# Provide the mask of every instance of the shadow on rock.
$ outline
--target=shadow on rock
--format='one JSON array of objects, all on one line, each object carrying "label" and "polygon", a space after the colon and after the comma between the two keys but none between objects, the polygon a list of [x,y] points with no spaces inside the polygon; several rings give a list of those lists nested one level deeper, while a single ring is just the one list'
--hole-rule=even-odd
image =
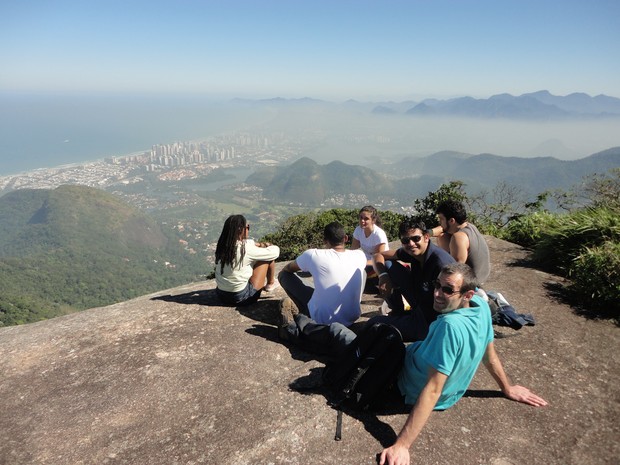
[{"label": "shadow on rock", "polygon": [[224,304],[217,295],[216,289],[209,289],[173,295],[164,295],[151,298],[151,300],[159,300],[163,301],[189,305],[198,305],[234,308],[242,315],[257,321],[268,324],[276,325],[278,321],[278,301],[273,299],[266,298],[262,298],[252,304],[243,306],[232,306]]},{"label": "shadow on rock", "polygon": [[542,270],[541,265],[529,257],[525,258],[519,258],[511,260],[506,262],[505,265],[509,267],[520,268],[526,268],[531,269]]},{"label": "shadow on rock", "polygon": [[477,398],[503,398],[505,397],[503,393],[499,391],[493,390],[466,390],[462,397]]},{"label": "shadow on rock", "polygon": [[245,331],[249,334],[261,337],[272,342],[282,344],[288,348],[292,358],[304,362],[308,362],[312,360],[316,360],[322,363],[326,363],[332,360],[327,356],[323,356],[306,352],[298,348],[294,345],[281,340],[278,335],[277,327],[255,324]]},{"label": "shadow on rock", "polygon": [[[548,294],[549,298],[554,299],[563,304],[571,306],[572,309],[576,314],[585,318],[594,320],[599,319],[613,320],[617,326],[620,326],[620,308],[616,306],[615,308],[608,308],[604,310],[600,309],[588,308],[583,307],[583,303],[575,298],[572,294],[569,286],[556,281],[550,281],[543,284]],[[592,305],[592,302],[586,302],[591,305]]]},{"label": "shadow on rock", "polygon": [[253,324],[251,328],[245,329],[246,333],[256,336],[261,337],[269,341],[276,343],[280,343],[277,332],[277,328],[270,326],[259,324]]},{"label": "shadow on rock", "polygon": [[210,306],[222,306],[223,304],[217,295],[215,288],[208,290],[194,291],[186,293],[174,295],[164,295],[151,298],[151,300],[160,300],[168,302],[173,302],[183,304],[212,305]]},{"label": "shadow on rock", "polygon": [[[562,304],[570,306],[576,314],[585,318],[594,320],[599,319],[613,320],[617,326],[620,326],[620,310],[611,308],[607,309],[598,309],[592,308],[591,302],[588,302],[591,308],[585,308],[583,302],[573,296],[568,281],[563,281],[562,277],[557,281],[548,281],[543,284],[549,298]],[[529,257],[527,258],[516,259],[506,263],[509,267],[518,267],[538,270],[552,274],[557,271],[544,266]]]},{"label": "shadow on rock", "polygon": [[271,299],[259,299],[258,301],[250,305],[244,306],[237,306],[236,308],[239,313],[248,318],[270,325],[277,325],[279,321],[279,306],[278,308],[279,301]]},{"label": "shadow on rock", "polygon": [[301,377],[289,384],[289,389],[303,395],[321,395],[326,399],[326,403],[334,409],[334,433],[336,433],[338,411],[343,411],[342,428],[342,436],[346,436],[346,428],[347,418],[352,418],[362,423],[366,431],[370,433],[384,448],[390,446],[395,442],[397,435],[393,428],[388,424],[379,419],[377,415],[383,415],[406,414],[410,412],[410,407],[401,402],[391,402],[380,408],[364,411],[356,410],[346,406],[338,395],[331,389],[323,383],[322,376],[323,368],[317,367],[310,370],[309,374]]}]

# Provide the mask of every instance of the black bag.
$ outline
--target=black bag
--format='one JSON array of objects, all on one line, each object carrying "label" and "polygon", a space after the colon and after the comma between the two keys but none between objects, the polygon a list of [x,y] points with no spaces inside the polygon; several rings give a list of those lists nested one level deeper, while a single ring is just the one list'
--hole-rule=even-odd
[{"label": "black bag", "polygon": [[395,382],[403,364],[405,352],[405,348],[400,331],[391,325],[382,323],[376,323],[359,335],[338,360],[327,365],[323,372],[323,381],[336,393],[336,405],[343,404],[357,410],[366,410],[370,408],[381,407],[382,395]]}]

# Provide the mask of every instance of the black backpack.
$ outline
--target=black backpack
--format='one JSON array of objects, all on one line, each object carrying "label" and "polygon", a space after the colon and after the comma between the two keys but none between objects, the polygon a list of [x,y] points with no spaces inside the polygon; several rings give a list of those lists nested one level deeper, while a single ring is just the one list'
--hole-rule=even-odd
[{"label": "black backpack", "polygon": [[405,348],[400,331],[391,325],[380,323],[376,323],[360,334],[339,358],[325,367],[323,371],[323,382],[334,391],[337,405],[343,404],[356,410],[366,410],[381,407],[382,395],[395,381],[402,367],[405,353]]}]

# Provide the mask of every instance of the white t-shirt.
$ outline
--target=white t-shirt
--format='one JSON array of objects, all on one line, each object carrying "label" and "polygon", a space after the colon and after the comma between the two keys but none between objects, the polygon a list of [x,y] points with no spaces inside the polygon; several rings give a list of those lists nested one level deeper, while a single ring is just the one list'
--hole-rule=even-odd
[{"label": "white t-shirt", "polygon": [[356,227],[352,237],[360,242],[360,246],[366,256],[367,261],[371,259],[377,245],[384,243],[384,244],[388,245],[388,241],[386,233],[378,226],[374,224],[373,230],[367,238],[363,230],[360,226]]},{"label": "white t-shirt", "polygon": [[349,326],[358,319],[361,314],[360,302],[364,284],[364,271],[366,260],[364,253],[360,250],[347,250],[339,252],[331,249],[310,249],[304,252],[295,261],[302,271],[310,273],[313,278],[315,290],[308,304],[310,316],[314,321],[320,324],[329,324],[337,322]]}]

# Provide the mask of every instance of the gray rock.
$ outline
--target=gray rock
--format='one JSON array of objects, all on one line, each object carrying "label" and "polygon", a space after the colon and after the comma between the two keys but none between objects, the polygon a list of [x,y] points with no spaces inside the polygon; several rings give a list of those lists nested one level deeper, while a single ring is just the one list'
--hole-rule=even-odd
[{"label": "gray rock", "polygon": [[[368,413],[344,416],[342,441],[334,441],[336,414],[321,391],[298,392],[289,388],[290,383],[318,385],[322,361],[277,341],[277,300],[284,295],[281,289],[261,299],[254,307],[239,310],[219,306],[212,281],[192,284],[114,305],[32,324],[0,329],[0,435],[0,464],[372,464],[382,447],[391,443],[406,419],[406,412],[376,415]],[[611,322],[584,319],[551,295],[545,283],[562,283],[562,279],[527,267],[522,261],[528,252],[514,245],[489,237],[494,269],[486,288],[499,291],[521,312],[534,314],[538,325],[518,330],[496,328],[501,334],[516,336],[496,339],[500,356],[513,381],[529,387],[551,403],[540,409],[517,404],[499,396],[494,382],[483,368],[477,373],[469,394],[450,410],[434,413],[411,451],[415,464],[615,464],[620,456],[619,405],[618,328]],[[380,302],[374,295],[364,295],[364,319],[377,313]]]}]

